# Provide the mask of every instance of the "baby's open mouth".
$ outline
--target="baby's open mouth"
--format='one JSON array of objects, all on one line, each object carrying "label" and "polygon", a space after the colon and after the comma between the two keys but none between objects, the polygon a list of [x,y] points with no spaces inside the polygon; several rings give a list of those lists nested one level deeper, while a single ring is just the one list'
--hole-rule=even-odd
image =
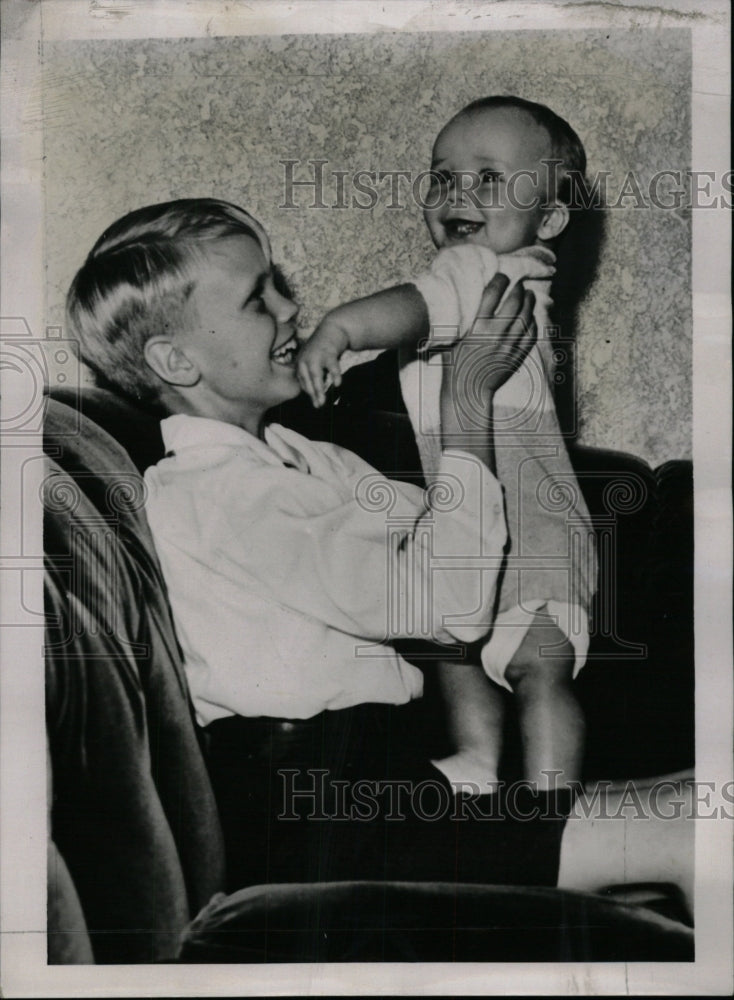
[{"label": "baby's open mouth", "polygon": [[478,232],[483,227],[483,223],[465,219],[455,219],[447,220],[444,224],[444,228],[447,235],[450,239],[461,239],[472,235]]},{"label": "baby's open mouth", "polygon": [[295,359],[299,345],[295,332],[289,339],[271,351],[270,356],[275,363],[286,366],[291,366],[295,363]]}]

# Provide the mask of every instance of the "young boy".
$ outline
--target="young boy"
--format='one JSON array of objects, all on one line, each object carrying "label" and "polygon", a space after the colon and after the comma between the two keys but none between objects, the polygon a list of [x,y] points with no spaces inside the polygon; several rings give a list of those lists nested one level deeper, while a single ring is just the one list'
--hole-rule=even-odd
[{"label": "young boy", "polygon": [[[499,560],[507,536],[500,490],[493,473],[492,397],[533,345],[532,295],[514,292],[507,321],[499,321],[501,370],[493,366],[482,386],[480,417],[463,427],[459,419],[467,391],[461,376],[464,344],[458,345],[443,373],[439,401],[443,440],[437,480],[446,486],[441,504],[415,487],[390,483],[355,455],[332,445],[315,443],[265,420],[269,409],[300,394],[295,366],[297,305],[276,288],[266,232],[247,212],[220,200],[192,199],[144,208],[125,216],[103,233],[75,278],[66,301],[70,331],[81,340],[83,358],[115,388],[161,409],[166,458],[146,472],[148,518],[165,577],[198,719],[210,733],[229,858],[231,885],[323,877],[323,864],[337,864],[340,852],[327,850],[319,823],[304,827],[275,820],[285,809],[309,809],[302,788],[287,802],[278,773],[329,773],[332,781],[369,776],[382,766],[367,759],[396,755],[406,722],[400,712],[422,693],[422,673],[398,655],[390,640],[416,631],[438,643],[477,640],[491,618]],[[342,873],[356,874],[351,856],[367,843],[365,823],[356,821]],[[497,279],[483,302],[491,314],[508,282]],[[437,565],[433,555],[461,557],[459,569]],[[422,308],[415,333],[428,334],[427,313]],[[374,848],[379,863],[384,842]],[[418,877],[431,877],[431,864]]]},{"label": "young boy", "polygon": [[[571,683],[583,665],[588,647],[588,613],[596,576],[593,531],[567,455],[552,401],[553,345],[549,337],[550,284],[556,259],[551,249],[569,223],[570,174],[584,175],[586,158],[580,141],[569,125],[546,107],[513,97],[492,97],[471,103],[448,122],[435,141],[432,166],[433,182],[424,219],[439,253],[428,273],[404,285],[337,308],[327,315],[302,352],[299,362],[300,379],[318,407],[325,402],[325,374],[338,386],[341,381],[339,358],[346,349],[401,347],[400,384],[428,482],[436,470],[441,425],[436,403],[442,362],[436,348],[452,344],[470,330],[484,285],[499,269],[516,281],[527,279],[536,296],[535,317],[541,337],[525,363],[494,398],[498,477],[504,486],[511,546],[506,564],[493,631],[481,654],[483,668],[494,683],[513,690],[517,698],[526,778],[544,789],[580,779],[585,723]],[[502,740],[503,697],[473,666],[438,666],[456,754],[436,763],[458,789],[465,785],[484,787],[496,781]],[[417,349],[411,335],[418,326],[405,317],[422,309],[413,296],[417,288],[428,308],[432,337]]]}]

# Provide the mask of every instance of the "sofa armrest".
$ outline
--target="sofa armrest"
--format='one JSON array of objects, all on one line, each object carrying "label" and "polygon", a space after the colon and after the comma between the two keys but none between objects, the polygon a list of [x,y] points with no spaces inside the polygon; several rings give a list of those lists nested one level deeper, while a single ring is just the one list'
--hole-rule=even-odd
[{"label": "sofa armrest", "polygon": [[249,963],[409,961],[439,962],[604,961],[689,961],[693,959],[693,930],[648,909],[585,893],[557,889],[444,883],[346,882],[336,883],[258,886],[214,898],[186,930],[179,954],[180,962],[242,962]]}]

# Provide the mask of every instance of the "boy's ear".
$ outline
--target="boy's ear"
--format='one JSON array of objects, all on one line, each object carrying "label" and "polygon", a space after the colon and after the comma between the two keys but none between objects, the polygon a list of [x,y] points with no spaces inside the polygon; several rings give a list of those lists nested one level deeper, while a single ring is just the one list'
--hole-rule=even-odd
[{"label": "boy's ear", "polygon": [[185,352],[168,338],[162,337],[152,337],[146,343],[144,349],[145,361],[161,379],[170,385],[184,387],[193,386],[199,381],[200,377],[199,369],[187,356]]},{"label": "boy's ear", "polygon": [[570,213],[568,206],[561,202],[556,202],[551,205],[546,210],[537,235],[541,240],[554,240],[562,233],[569,223]]}]

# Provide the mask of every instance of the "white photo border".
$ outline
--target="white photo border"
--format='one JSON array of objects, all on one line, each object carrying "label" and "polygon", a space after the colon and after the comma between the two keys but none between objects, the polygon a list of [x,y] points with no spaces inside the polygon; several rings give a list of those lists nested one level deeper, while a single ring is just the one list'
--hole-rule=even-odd
[{"label": "white photo border", "polygon": [[[647,994],[670,995],[730,993],[732,988],[732,823],[698,821],[696,838],[696,960],[692,963],[379,965],[50,967],[46,965],[46,798],[43,714],[42,627],[30,625],[42,607],[40,510],[35,535],[29,536],[17,485],[24,465],[40,452],[40,436],[31,434],[20,440],[10,435],[2,444],[4,526],[0,586],[2,769],[1,935],[3,996],[149,996],[381,994]],[[422,0],[321,0],[252,2],[147,0],[3,0],[2,318],[25,318],[32,335],[44,329],[42,288],[44,284],[43,107],[40,95],[40,45],[45,39],[76,38],[190,37],[245,34],[378,32],[382,31],[563,30],[606,27],[654,31],[662,27],[688,26],[693,36],[693,170],[728,171],[728,119],[730,86],[728,5],[719,2],[613,5],[607,3],[429,2]],[[731,504],[731,364],[730,233],[727,210],[693,212],[694,461],[696,496],[696,752],[698,780],[723,783],[732,779]],[[3,418],[23,411],[25,391],[11,372],[3,372]],[[23,524],[22,548],[15,545]]]}]

